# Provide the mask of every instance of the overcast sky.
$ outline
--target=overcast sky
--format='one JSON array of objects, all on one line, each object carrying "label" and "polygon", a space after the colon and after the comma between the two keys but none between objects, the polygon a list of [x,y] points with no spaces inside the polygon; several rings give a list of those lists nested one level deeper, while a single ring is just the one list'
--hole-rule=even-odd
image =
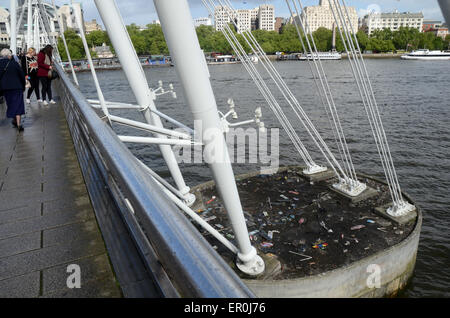
[{"label": "overcast sky", "polygon": [[[355,7],[361,16],[366,12],[374,10],[384,12],[388,12],[396,9],[402,12],[406,11],[413,12],[423,12],[426,19],[431,19],[444,20],[438,4],[436,0],[346,0],[347,5]],[[128,24],[135,23],[139,25],[146,25],[154,20],[158,19],[153,5],[153,1],[149,0],[116,0],[126,23]],[[231,0],[236,9],[245,8],[253,8],[265,3],[273,4],[275,8],[276,17],[288,17],[289,15],[285,0]],[[73,2],[82,2],[85,14],[85,20],[96,19],[101,22],[93,0],[76,0]],[[193,18],[208,16],[208,12],[203,6],[201,0],[188,0],[191,7]],[[317,5],[320,0],[303,0],[303,6]],[[9,7],[9,0],[0,0],[0,6]],[[58,6],[70,2],[67,0],[54,0]]]}]

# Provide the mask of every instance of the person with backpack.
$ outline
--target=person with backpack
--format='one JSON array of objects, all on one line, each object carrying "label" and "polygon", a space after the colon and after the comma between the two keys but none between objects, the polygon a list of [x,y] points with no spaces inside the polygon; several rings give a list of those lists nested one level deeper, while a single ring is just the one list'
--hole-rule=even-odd
[{"label": "person with backpack", "polygon": [[3,49],[0,53],[0,90],[6,100],[7,108],[7,118],[13,119],[12,123],[21,133],[24,129],[21,123],[21,118],[25,113],[24,93],[25,89],[25,75],[21,67],[12,56],[11,50],[7,49]]}]

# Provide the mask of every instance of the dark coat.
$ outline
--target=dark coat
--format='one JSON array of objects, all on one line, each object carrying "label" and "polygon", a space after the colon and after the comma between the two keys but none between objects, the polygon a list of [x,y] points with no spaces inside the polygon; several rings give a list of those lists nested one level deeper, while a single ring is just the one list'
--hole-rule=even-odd
[{"label": "dark coat", "polygon": [[[21,67],[13,58],[10,60],[7,58],[2,58],[0,61],[0,75],[1,77],[0,88],[5,91],[8,90],[25,90],[25,75]],[[7,67],[6,71],[3,70]]]},{"label": "dark coat", "polygon": [[[48,77],[48,74],[50,70],[50,65],[46,64],[45,61],[46,55],[42,52],[41,51],[38,55],[38,72],[37,76],[40,77]],[[50,59],[51,61],[51,58]]]}]

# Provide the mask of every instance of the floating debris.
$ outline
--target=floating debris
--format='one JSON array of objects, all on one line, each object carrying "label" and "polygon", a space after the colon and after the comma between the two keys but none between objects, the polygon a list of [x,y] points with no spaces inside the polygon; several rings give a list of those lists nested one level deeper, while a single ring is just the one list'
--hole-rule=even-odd
[{"label": "floating debris", "polygon": [[206,222],[209,222],[213,220],[217,219],[217,216],[210,216],[212,217],[209,217],[203,220]]},{"label": "floating debris", "polygon": [[273,237],[273,234],[277,233],[280,234],[280,232],[278,231],[270,231],[268,232],[268,236],[272,241]]},{"label": "floating debris", "polygon": [[319,224],[327,231],[329,232],[327,233],[333,233],[333,230],[328,228],[327,227],[324,221],[321,221]]},{"label": "floating debris", "polygon": [[[295,171],[290,174],[286,172],[271,176],[251,178],[251,183],[246,180],[238,181],[239,192],[243,201],[243,212],[248,225],[249,238],[260,254],[272,253],[278,257],[283,269],[279,277],[285,279],[318,274],[334,269],[367,256],[380,250],[398,243],[413,226],[413,224],[393,229],[395,225],[380,217],[372,211],[374,206],[381,206],[388,203],[389,198],[387,186],[383,188],[383,196],[373,200],[366,200],[351,206],[349,201],[328,190],[335,180],[317,182],[312,188],[305,179],[291,178]],[[201,196],[203,200],[199,200],[193,208],[203,219],[210,221],[211,225],[232,242],[236,239],[226,210],[222,203],[216,188],[209,188],[202,191]],[[236,256],[219,246],[220,254],[228,261],[232,261]],[[196,225],[212,245],[217,244],[216,240],[197,224]],[[377,183],[370,180],[368,186],[376,189]],[[224,228],[219,230],[215,223],[220,223]],[[364,249],[370,246],[370,251]]]},{"label": "floating debris", "polygon": [[207,202],[206,203],[206,204],[210,204],[216,200],[218,198],[215,196],[213,196],[212,199]]},{"label": "floating debris", "polygon": [[315,249],[318,249],[325,250],[328,245],[327,243],[320,241],[316,242],[312,247]]},{"label": "floating debris", "polygon": [[288,252],[290,253],[298,256],[305,257],[299,261],[301,262],[306,261],[312,259],[312,257],[307,255],[305,255],[291,251]]}]

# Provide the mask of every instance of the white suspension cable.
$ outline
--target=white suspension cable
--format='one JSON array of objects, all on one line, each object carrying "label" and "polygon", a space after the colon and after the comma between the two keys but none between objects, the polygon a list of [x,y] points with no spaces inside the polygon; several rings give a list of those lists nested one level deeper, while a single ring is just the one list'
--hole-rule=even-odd
[{"label": "white suspension cable", "polygon": [[58,25],[59,23],[61,37],[65,48],[66,54],[68,58],[69,64],[71,68],[71,71],[73,79],[77,86],[79,86],[79,84],[77,76],[73,65],[71,56],[67,43],[64,32],[63,23],[61,16],[57,13],[57,9],[54,0],[52,0],[52,2],[53,8],[56,13],[58,20]]},{"label": "white suspension cable", "polygon": [[[368,87],[373,100],[374,108],[376,112],[376,118],[378,119],[383,139],[384,139],[388,157],[388,161],[390,164],[392,170],[394,181],[396,185],[398,193],[400,200],[400,205],[403,201],[401,189],[391,153],[390,148],[384,127],[379,110],[379,109],[371,82],[369,74],[367,70],[361,50],[355,33],[352,25],[350,24],[351,31],[354,35],[354,37],[358,50],[361,60],[362,65],[366,76]],[[349,16],[349,12],[344,0],[342,1],[348,18]]]},{"label": "white suspension cable", "polygon": [[23,20],[24,14],[25,9],[28,1],[32,1],[30,0],[25,0],[24,5],[23,3],[21,13],[20,15],[18,21],[17,19],[17,24],[16,29],[18,33],[19,33],[21,25]]},{"label": "white suspension cable", "polygon": [[387,158],[385,147],[380,132],[380,128],[378,123],[374,115],[374,111],[372,102],[368,93],[364,77],[362,76],[361,69],[358,58],[351,36],[348,31],[347,24],[344,17],[339,9],[339,5],[335,2],[334,4],[345,35],[347,39],[343,39],[344,44],[348,41],[350,49],[350,53],[348,53],[350,60],[353,56],[354,66],[353,70],[357,82],[359,86],[362,90],[363,98],[365,97],[368,110],[369,121],[373,122],[374,132],[374,137],[378,142],[380,154],[383,164],[383,168],[387,177],[388,184],[390,185],[391,194],[393,197],[393,202],[398,202],[399,199],[398,194],[395,189],[395,184],[394,184],[392,171],[389,166],[389,162]]},{"label": "white suspension cable", "polygon": [[[244,66],[249,73],[253,80],[273,111],[280,122],[302,158],[309,167],[315,165],[312,159],[309,155],[300,139],[282,111],[281,108],[267,86],[257,70],[244,50],[237,39],[236,37],[234,42],[229,36],[234,37],[234,33],[229,28],[227,24],[223,32],[223,33],[227,40],[238,55]],[[204,0],[203,2],[212,15],[212,10]]]},{"label": "white suspension cable", "polygon": [[[294,111],[301,122],[316,145],[322,153],[339,178],[342,179],[337,170],[337,168],[347,181],[349,179],[326,144],[298,102],[298,101],[287,86],[281,76],[275,68],[262,49],[258,42],[249,31],[244,31],[242,34],[247,43],[252,49],[256,55],[261,57],[261,63],[272,79],[277,87],[283,95],[288,103]],[[231,2],[227,1],[229,9],[232,8]],[[232,16],[231,18],[234,25],[238,27]],[[222,4],[221,0],[218,2],[224,7],[228,7]],[[235,12],[235,10],[230,9],[230,11]]]},{"label": "white suspension cable", "polygon": [[324,95],[323,90],[320,89],[317,77],[321,75],[319,74],[317,75],[312,66],[311,60],[312,56],[310,57],[307,53],[308,51],[306,46],[304,43],[300,30],[298,26],[295,22],[295,17],[288,3],[289,10],[291,11],[291,16],[294,21],[294,25],[298,34],[299,38],[309,66],[314,82],[322,104],[326,113],[330,128],[333,133],[334,138],[336,146],[340,154],[342,161],[344,155],[343,155],[337,136],[336,132],[331,121],[330,114],[327,106],[325,103]]},{"label": "white suspension cable", "polygon": [[343,34],[343,28],[345,21],[338,19],[334,10],[333,4],[330,1],[330,7],[337,25],[339,26],[338,29],[345,49],[349,58],[349,61],[355,81],[358,87],[366,112],[368,116],[371,129],[375,138],[377,149],[381,157],[384,171],[389,176],[387,180],[389,186],[393,201],[395,202],[396,198],[393,190],[389,172],[387,170],[379,141],[375,124],[371,120],[370,110],[367,99],[367,95],[362,87],[361,80],[354,64],[356,62],[352,59],[354,52],[350,52],[345,38]]},{"label": "white suspension cable", "polygon": [[[50,44],[54,47],[54,51],[58,54],[55,54],[56,58],[57,59],[59,64],[62,66],[62,62],[61,57],[59,50],[57,41],[56,36],[51,36],[52,29],[51,28],[51,20],[45,8],[42,4],[41,0],[38,0],[38,4],[44,8],[43,12],[41,15],[41,19],[43,26],[47,25],[49,27],[48,32],[46,32],[48,37],[47,39]],[[57,15],[57,11],[55,11],[56,16]],[[47,27],[45,27],[45,30],[47,30]],[[44,21],[45,18],[45,23]]]},{"label": "white suspension cable", "polygon": [[86,37],[84,32],[84,28],[81,17],[78,11],[73,8],[72,0],[70,2],[75,15],[76,22],[79,29],[84,48],[95,84],[98,96],[102,110],[105,116],[109,117],[109,112],[106,106],[105,99],[101,87],[99,83],[94,64],[93,63],[89,47],[87,43]]},{"label": "white suspension cable", "polygon": [[[347,52],[354,76],[358,86],[371,127],[386,176],[394,205],[390,212],[394,215],[398,215],[406,213],[414,208],[403,200],[400,187],[390,151],[385,131],[383,127],[381,117],[378,108],[368,72],[364,62],[361,50],[355,33],[353,27],[350,23],[350,31],[343,13],[342,7],[339,2],[334,1],[334,9],[330,0],[330,4],[335,20],[338,21],[334,10],[336,10],[346,37],[345,41],[341,28],[339,29],[345,48]],[[347,20],[350,21],[348,10],[343,1],[347,16]],[[351,31],[353,34],[358,49],[357,51],[350,32]],[[350,51],[347,46],[346,41],[349,43]]]},{"label": "white suspension cable", "polygon": [[[333,120],[334,126],[333,130],[337,136],[339,140],[340,149],[342,149],[342,156],[348,173],[352,180],[350,182],[358,180],[345,137],[331,90],[317,48],[314,38],[306,19],[304,25],[300,18],[299,20],[303,31],[306,36],[306,40],[311,53],[313,62],[317,72],[330,112]],[[292,0],[298,17],[300,17],[298,8],[294,0]],[[292,16],[294,16],[288,0],[285,1],[287,3]],[[298,32],[298,26],[295,18],[294,21]],[[301,0],[299,2],[303,12],[304,12]],[[300,31],[298,34],[302,42]],[[313,45],[314,51],[311,46],[311,41]],[[309,35],[311,36],[311,40],[309,40]],[[316,61],[317,58],[318,64]]]},{"label": "white suspension cable", "polygon": [[[333,161],[346,179],[348,178],[335,158],[306,114],[288,87],[279,73],[268,58],[256,39],[250,31],[244,31],[243,34],[247,43],[252,49],[256,55],[261,57],[261,63],[271,77],[274,82],[298,117],[300,121],[309,133],[313,140],[328,162],[336,172],[334,165],[330,162]],[[229,0],[227,0],[228,8],[233,8]],[[236,21],[232,20],[233,24],[237,27]],[[236,14],[235,9],[229,9],[233,12]],[[326,153],[331,156],[331,160],[328,157]],[[300,116],[298,112],[302,113]],[[220,4],[221,0],[219,0]]]}]

